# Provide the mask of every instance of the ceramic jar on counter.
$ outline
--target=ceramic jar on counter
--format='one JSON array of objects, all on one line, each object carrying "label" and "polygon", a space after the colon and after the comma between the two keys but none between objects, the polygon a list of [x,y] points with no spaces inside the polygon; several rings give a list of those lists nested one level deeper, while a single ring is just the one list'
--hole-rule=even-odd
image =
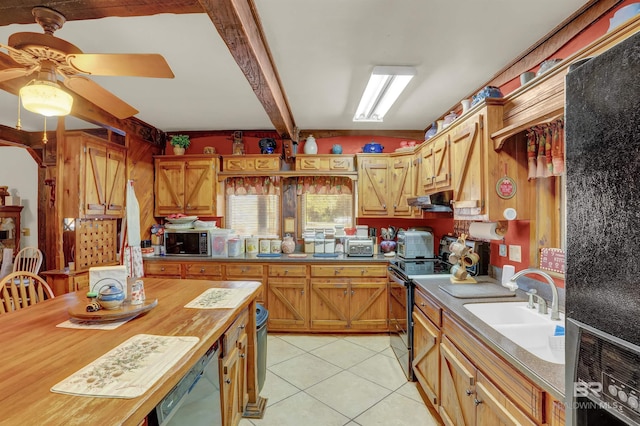
[{"label": "ceramic jar on counter", "polygon": [[281,249],[282,253],[289,254],[294,252],[295,248],[295,242],[293,238],[290,234],[286,234],[282,242]]}]

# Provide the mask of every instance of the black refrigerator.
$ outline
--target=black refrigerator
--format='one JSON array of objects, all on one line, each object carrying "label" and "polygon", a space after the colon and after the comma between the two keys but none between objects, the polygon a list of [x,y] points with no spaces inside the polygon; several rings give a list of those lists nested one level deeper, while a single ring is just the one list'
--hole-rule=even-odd
[{"label": "black refrigerator", "polygon": [[566,294],[566,381],[567,425],[640,425],[640,32],[597,56],[571,69],[566,78],[565,134],[566,138],[566,231],[567,251]]}]

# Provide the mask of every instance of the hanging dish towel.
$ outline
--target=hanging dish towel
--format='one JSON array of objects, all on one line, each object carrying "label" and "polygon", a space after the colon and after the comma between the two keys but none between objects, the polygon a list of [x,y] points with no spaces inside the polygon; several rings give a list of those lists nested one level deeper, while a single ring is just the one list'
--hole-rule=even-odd
[{"label": "hanging dish towel", "polygon": [[133,185],[133,180],[127,181],[126,206],[126,215],[123,222],[123,233],[124,237],[121,246],[121,264],[125,265],[127,269],[127,277],[144,277],[144,270],[142,260],[140,230],[140,219],[139,204],[136,197]]}]

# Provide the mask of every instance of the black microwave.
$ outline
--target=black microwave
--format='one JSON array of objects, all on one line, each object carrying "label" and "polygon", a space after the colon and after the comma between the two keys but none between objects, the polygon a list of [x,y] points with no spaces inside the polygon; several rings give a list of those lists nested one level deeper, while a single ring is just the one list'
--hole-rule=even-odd
[{"label": "black microwave", "polygon": [[165,255],[194,256],[211,256],[211,240],[209,231],[205,230],[186,229],[184,230],[165,230],[164,237]]}]

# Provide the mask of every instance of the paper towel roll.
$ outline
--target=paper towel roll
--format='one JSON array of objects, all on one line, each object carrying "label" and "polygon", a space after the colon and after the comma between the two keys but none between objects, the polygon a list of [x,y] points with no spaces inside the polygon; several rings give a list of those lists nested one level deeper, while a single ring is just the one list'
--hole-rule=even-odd
[{"label": "paper towel roll", "polygon": [[481,239],[496,240],[503,239],[504,235],[504,230],[499,223],[495,222],[472,222],[469,227],[469,232],[470,236]]}]

